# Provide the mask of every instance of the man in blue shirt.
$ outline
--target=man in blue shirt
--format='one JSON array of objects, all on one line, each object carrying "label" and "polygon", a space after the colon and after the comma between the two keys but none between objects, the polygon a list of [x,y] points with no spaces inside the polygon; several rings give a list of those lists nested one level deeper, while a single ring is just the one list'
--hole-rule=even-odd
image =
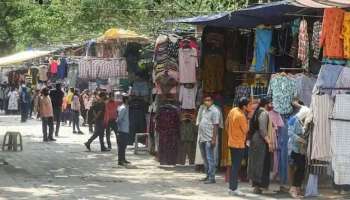
[{"label": "man in blue shirt", "polygon": [[122,99],[123,103],[122,105],[118,107],[117,123],[118,129],[118,141],[117,139],[118,147],[118,165],[124,166],[125,165],[130,163],[125,159],[125,151],[128,143],[129,137],[129,115],[128,96],[124,94]]}]

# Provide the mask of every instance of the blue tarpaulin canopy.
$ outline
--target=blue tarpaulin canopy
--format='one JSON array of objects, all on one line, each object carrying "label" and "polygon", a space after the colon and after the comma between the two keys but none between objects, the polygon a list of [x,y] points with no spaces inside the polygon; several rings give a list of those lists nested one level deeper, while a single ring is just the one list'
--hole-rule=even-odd
[{"label": "blue tarpaulin canopy", "polygon": [[321,11],[324,8],[335,6],[342,7],[350,7],[350,0],[331,0],[326,3],[321,3],[326,1],[318,0],[284,0],[280,1],[266,4],[252,6],[246,8],[231,12],[225,12],[218,14],[178,19],[172,20],[168,20],[165,22],[172,23],[185,23],[197,25],[205,25],[221,27],[244,28],[253,28],[261,24],[273,25],[277,25],[290,20],[296,17],[287,14],[292,14],[304,12],[306,11],[317,12]]}]

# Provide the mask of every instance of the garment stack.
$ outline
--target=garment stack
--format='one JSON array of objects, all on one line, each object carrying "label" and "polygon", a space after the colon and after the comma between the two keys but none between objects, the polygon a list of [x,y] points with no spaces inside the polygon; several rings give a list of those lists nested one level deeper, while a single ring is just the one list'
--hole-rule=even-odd
[{"label": "garment stack", "polygon": [[180,120],[179,113],[180,109],[177,103],[177,95],[178,91],[177,87],[179,82],[179,69],[178,60],[179,48],[178,37],[174,35],[169,36],[165,35],[161,35],[156,39],[154,59],[153,78],[155,86],[155,94],[158,96],[155,99],[156,103],[155,130],[155,135],[156,141],[155,148],[158,153],[158,158],[161,165],[175,165],[177,161],[178,141],[180,137]]},{"label": "garment stack", "polygon": [[199,46],[195,38],[188,36],[180,36],[172,34],[170,35],[160,35],[156,41],[154,58],[153,81],[155,86],[154,91],[155,96],[154,105],[156,105],[155,128],[155,149],[158,150],[158,157],[161,165],[187,164],[186,157],[188,157],[190,165],[194,163],[195,143],[197,139],[197,133],[195,125],[195,116],[197,105],[197,95],[200,90],[200,86],[197,82],[197,78]]},{"label": "garment stack", "polygon": [[350,118],[348,117],[350,96],[350,79],[349,77],[350,69],[339,65],[331,65],[326,63],[322,67],[313,91],[311,107],[312,111],[313,129],[311,136],[309,137],[308,158],[309,163],[308,163],[311,174],[316,176],[325,173],[330,163],[331,165],[334,183],[338,185],[346,185],[350,184],[350,175],[349,170],[350,164],[347,158],[350,141],[348,135],[350,128]]}]

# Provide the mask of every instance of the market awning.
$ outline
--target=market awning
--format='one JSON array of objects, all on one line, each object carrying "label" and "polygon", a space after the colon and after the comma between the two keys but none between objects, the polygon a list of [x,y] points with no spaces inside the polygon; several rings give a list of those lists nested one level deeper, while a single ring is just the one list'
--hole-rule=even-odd
[{"label": "market awning", "polygon": [[101,37],[97,38],[97,42],[102,42],[111,40],[115,40],[131,42],[146,43],[150,42],[149,41],[149,40],[146,36],[138,34],[137,33],[133,31],[115,28],[110,28],[112,29],[107,30]]},{"label": "market awning", "polygon": [[29,51],[24,51],[8,56],[0,58],[0,67],[3,66],[15,64],[21,63],[26,61],[44,56],[48,55],[52,52],[51,51],[33,50],[27,50]]},{"label": "market awning", "polygon": [[329,1],[323,0],[285,0],[271,3],[256,5],[235,11],[231,12],[226,12],[219,14],[202,16],[187,18],[178,19],[172,20],[168,20],[165,22],[174,23],[187,23],[197,25],[206,25],[222,27],[243,28],[253,28],[261,24],[277,25],[294,18],[296,18],[287,14],[290,14],[311,11],[316,12],[320,11],[324,8],[337,6],[338,7],[350,7],[350,3],[349,0],[333,0]]}]

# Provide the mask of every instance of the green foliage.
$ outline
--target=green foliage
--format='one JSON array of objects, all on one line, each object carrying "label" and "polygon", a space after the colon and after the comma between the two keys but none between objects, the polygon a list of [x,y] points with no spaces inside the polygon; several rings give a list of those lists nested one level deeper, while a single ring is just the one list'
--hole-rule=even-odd
[{"label": "green foliage", "polygon": [[133,30],[139,33],[151,36],[156,36],[159,30],[173,28],[172,25],[164,24],[163,20],[167,19],[208,14],[215,12],[231,10],[237,9],[243,5],[246,0],[148,0],[47,0],[42,4],[32,0],[0,0],[0,55],[4,55],[11,51],[16,51],[25,49],[31,47],[45,47],[84,41],[91,38],[95,38],[100,35],[109,28],[116,27]]}]

